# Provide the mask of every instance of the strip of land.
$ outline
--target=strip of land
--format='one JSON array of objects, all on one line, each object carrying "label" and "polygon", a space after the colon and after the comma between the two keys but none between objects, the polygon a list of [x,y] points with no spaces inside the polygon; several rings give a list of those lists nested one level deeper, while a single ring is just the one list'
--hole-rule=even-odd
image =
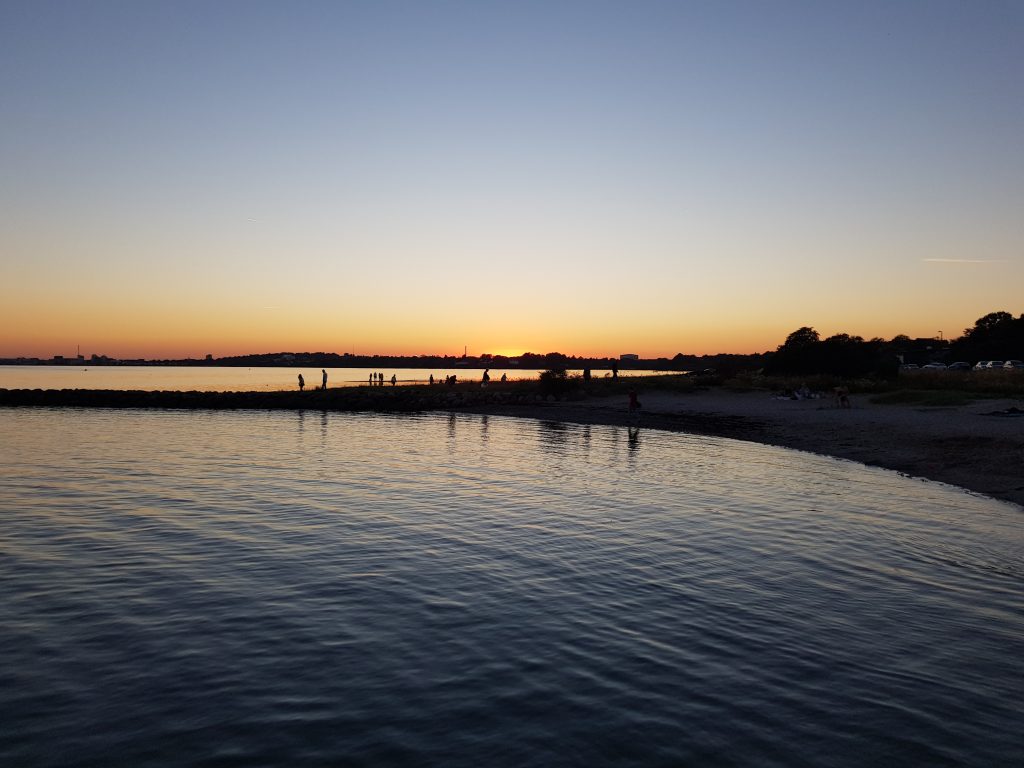
[{"label": "strip of land", "polygon": [[[838,408],[828,399],[795,400],[778,399],[763,391],[738,392],[715,388],[691,391],[642,391],[641,427],[729,437],[840,457],[947,483],[1024,506],[1024,402],[1020,399],[979,399],[961,406],[875,405],[867,395],[852,395],[850,408]],[[409,412],[438,410],[545,419],[589,424],[634,425],[638,418],[629,412],[625,392],[559,399],[522,387],[480,389],[477,384],[454,387],[362,387],[300,392],[137,392],[74,390],[0,390],[0,406],[244,409],[250,408]]]}]

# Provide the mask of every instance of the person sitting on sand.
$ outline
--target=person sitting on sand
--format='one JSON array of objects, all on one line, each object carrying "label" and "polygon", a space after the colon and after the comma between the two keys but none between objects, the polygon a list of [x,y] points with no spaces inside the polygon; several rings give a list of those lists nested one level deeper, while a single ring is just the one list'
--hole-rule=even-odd
[{"label": "person sitting on sand", "polygon": [[301,374],[302,373],[298,374],[298,383],[300,391],[304,391],[304,384],[305,384],[303,375]]},{"label": "person sitting on sand", "polygon": [[500,380],[503,383],[507,381],[507,375],[504,371],[503,373]]}]

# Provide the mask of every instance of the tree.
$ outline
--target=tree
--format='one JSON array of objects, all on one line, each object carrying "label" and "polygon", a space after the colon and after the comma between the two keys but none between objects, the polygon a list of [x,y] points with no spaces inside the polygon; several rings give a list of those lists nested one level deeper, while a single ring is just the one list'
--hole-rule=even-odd
[{"label": "tree", "polygon": [[818,342],[820,337],[817,331],[811,327],[801,327],[787,336],[786,340],[783,345],[779,348],[780,353],[784,349],[799,349],[808,347]]},{"label": "tree", "polygon": [[952,344],[952,353],[954,358],[972,362],[987,359],[1024,359],[1024,313],[1017,319],[1006,311],[991,312],[978,319],[973,327],[965,329],[963,336]]}]

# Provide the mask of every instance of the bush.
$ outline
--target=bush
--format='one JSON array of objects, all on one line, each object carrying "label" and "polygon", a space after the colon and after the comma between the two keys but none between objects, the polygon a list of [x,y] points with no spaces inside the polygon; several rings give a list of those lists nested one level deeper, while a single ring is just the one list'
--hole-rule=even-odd
[{"label": "bush", "polygon": [[564,367],[556,367],[541,372],[539,376],[539,388],[541,393],[559,396],[563,395],[571,388],[572,384]]}]

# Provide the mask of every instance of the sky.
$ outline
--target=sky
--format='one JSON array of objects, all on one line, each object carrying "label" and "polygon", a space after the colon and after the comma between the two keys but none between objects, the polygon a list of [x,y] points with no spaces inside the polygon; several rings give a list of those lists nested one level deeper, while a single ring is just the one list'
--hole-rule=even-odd
[{"label": "sky", "polygon": [[811,325],[822,334],[957,336],[988,311],[1024,312],[1024,7],[1020,0],[863,2],[600,2],[388,2],[57,2],[0,2],[0,357],[104,354],[115,357],[199,357],[281,351],[429,354],[552,352],[649,357],[774,349],[794,329]]}]

